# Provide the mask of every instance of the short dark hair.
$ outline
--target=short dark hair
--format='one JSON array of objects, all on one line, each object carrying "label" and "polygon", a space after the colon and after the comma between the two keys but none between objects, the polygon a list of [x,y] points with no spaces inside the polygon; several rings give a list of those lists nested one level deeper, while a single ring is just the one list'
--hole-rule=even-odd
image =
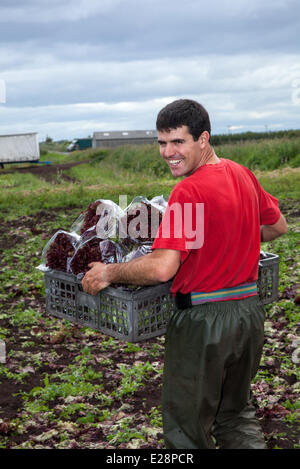
[{"label": "short dark hair", "polygon": [[169,131],[185,125],[188,127],[190,133],[195,141],[197,141],[202,132],[207,131],[210,135],[211,131],[210,119],[207,111],[201,104],[193,100],[185,99],[179,99],[169,104],[162,109],[157,116],[156,127],[158,131]]}]

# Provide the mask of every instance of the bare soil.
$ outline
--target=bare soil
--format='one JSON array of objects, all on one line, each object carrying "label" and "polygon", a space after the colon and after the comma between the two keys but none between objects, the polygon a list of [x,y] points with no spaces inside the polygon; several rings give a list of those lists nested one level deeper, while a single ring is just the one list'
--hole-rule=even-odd
[{"label": "bare soil", "polygon": [[[91,348],[94,358],[92,365],[95,370],[101,370],[103,374],[102,393],[108,395],[117,387],[121,377],[118,366],[121,362],[132,365],[138,361],[144,362],[146,360],[163,366],[163,353],[160,341],[156,338],[140,344],[141,350],[135,353],[123,353],[127,344],[121,342],[118,348],[108,346],[104,351],[102,347],[103,341],[108,338],[99,333],[89,336],[74,325],[71,329],[49,330],[48,317],[45,311],[45,297],[35,289],[35,285],[29,284],[28,292],[25,296],[19,287],[12,285],[7,292],[7,298],[2,303],[1,312],[11,311],[22,301],[25,308],[31,308],[43,314],[39,324],[32,327],[12,327],[8,318],[0,319],[0,327],[9,329],[11,334],[6,338],[7,356],[7,367],[12,371],[17,372],[28,368],[28,373],[22,382],[6,377],[1,376],[0,405],[0,437],[6,438],[7,443],[6,448],[13,448],[25,442],[50,448],[57,448],[57,435],[42,442],[40,435],[57,428],[55,423],[38,417],[27,425],[23,432],[16,432],[16,420],[24,417],[24,403],[21,393],[28,392],[38,386],[42,386],[46,375],[50,376],[60,370],[64,370],[74,358],[80,349],[86,344]],[[153,407],[159,407],[161,398],[161,376],[152,373],[145,384],[123,401],[114,398],[110,410],[119,409],[126,404],[124,408],[108,421],[111,425],[117,424],[121,414],[132,417],[136,430],[145,425],[145,417]],[[0,253],[11,247],[19,248],[29,236],[40,236],[46,240],[50,238],[46,226],[48,221],[54,222],[59,209],[41,211],[35,215],[22,217],[0,225]],[[290,449],[300,441],[296,428],[296,424],[289,424],[283,420],[284,414],[283,409],[279,408],[278,412],[265,412],[261,408],[257,410],[269,449],[279,446],[279,448]],[[71,448],[99,447],[106,448],[115,448],[107,440],[106,426],[95,426],[80,424],[70,430],[69,439]],[[39,166],[21,169],[45,178],[51,177],[56,171],[70,168],[74,163],[49,166]],[[163,448],[162,433],[157,433],[154,438],[149,437],[139,448]],[[26,361],[21,352],[26,352],[26,357],[42,356],[41,362],[37,367],[30,360]],[[293,203],[286,205],[286,213],[299,216]],[[148,352],[155,345],[161,348],[158,356],[153,356]],[[52,407],[57,414],[61,403],[59,399],[52,402]],[[91,405],[98,405],[94,398],[78,401]],[[108,368],[100,363],[105,359],[109,359],[111,363]],[[129,443],[119,443],[117,448],[130,448]],[[78,412],[70,418],[70,425],[78,419]],[[9,268],[0,259],[0,271]],[[28,340],[31,344],[24,349],[24,340]],[[66,214],[70,208],[63,207]],[[291,383],[286,383],[288,388]]]},{"label": "bare soil", "polygon": [[[65,180],[69,182],[76,182],[76,179],[71,177],[64,173],[65,170],[68,170],[75,166],[86,163],[86,161],[81,161],[77,162],[73,162],[60,164],[38,164],[30,165],[18,168],[18,172],[25,173],[30,173],[49,182],[50,182],[57,178],[58,174],[60,175],[61,179]],[[11,169],[6,169],[0,170],[0,175],[13,173],[16,171],[15,168]]]}]

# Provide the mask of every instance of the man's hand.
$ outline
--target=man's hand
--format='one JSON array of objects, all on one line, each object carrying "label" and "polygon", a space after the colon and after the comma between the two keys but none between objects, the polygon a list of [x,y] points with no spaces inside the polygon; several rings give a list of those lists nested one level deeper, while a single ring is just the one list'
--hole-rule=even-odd
[{"label": "man's hand", "polygon": [[107,265],[100,262],[93,262],[88,265],[90,269],[85,275],[82,280],[83,291],[92,295],[96,295],[100,291],[105,288],[110,284],[105,278],[105,274]]},{"label": "man's hand", "polygon": [[130,262],[106,264],[99,262],[93,262],[89,264],[90,270],[87,272],[82,280],[82,284],[84,291],[92,295],[96,295],[101,290],[113,283],[131,284],[138,285],[154,285],[166,282],[174,277],[180,265],[180,251],[164,249],[156,249],[153,252],[132,260]]}]

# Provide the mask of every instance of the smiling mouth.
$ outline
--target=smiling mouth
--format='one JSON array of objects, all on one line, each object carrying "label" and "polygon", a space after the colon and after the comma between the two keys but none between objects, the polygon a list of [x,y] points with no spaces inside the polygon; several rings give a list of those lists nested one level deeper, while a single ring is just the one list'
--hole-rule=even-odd
[{"label": "smiling mouth", "polygon": [[168,160],[168,164],[172,166],[176,166],[179,165],[182,161],[182,159],[178,160]]}]

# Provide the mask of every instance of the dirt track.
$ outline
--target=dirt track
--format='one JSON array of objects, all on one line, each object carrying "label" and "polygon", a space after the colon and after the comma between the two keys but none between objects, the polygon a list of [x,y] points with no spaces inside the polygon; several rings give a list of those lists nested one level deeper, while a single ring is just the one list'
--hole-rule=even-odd
[{"label": "dirt track", "polygon": [[[57,178],[58,174],[63,179],[72,182],[76,182],[76,179],[69,176],[63,173],[66,170],[68,170],[74,166],[82,164],[87,163],[87,161],[81,161],[77,162],[73,162],[60,164],[36,164],[29,166],[17,168],[18,172],[26,173],[30,173],[47,181],[51,181]],[[0,175],[7,174],[11,174],[15,172],[16,168],[15,167],[10,170],[0,170]]]}]

